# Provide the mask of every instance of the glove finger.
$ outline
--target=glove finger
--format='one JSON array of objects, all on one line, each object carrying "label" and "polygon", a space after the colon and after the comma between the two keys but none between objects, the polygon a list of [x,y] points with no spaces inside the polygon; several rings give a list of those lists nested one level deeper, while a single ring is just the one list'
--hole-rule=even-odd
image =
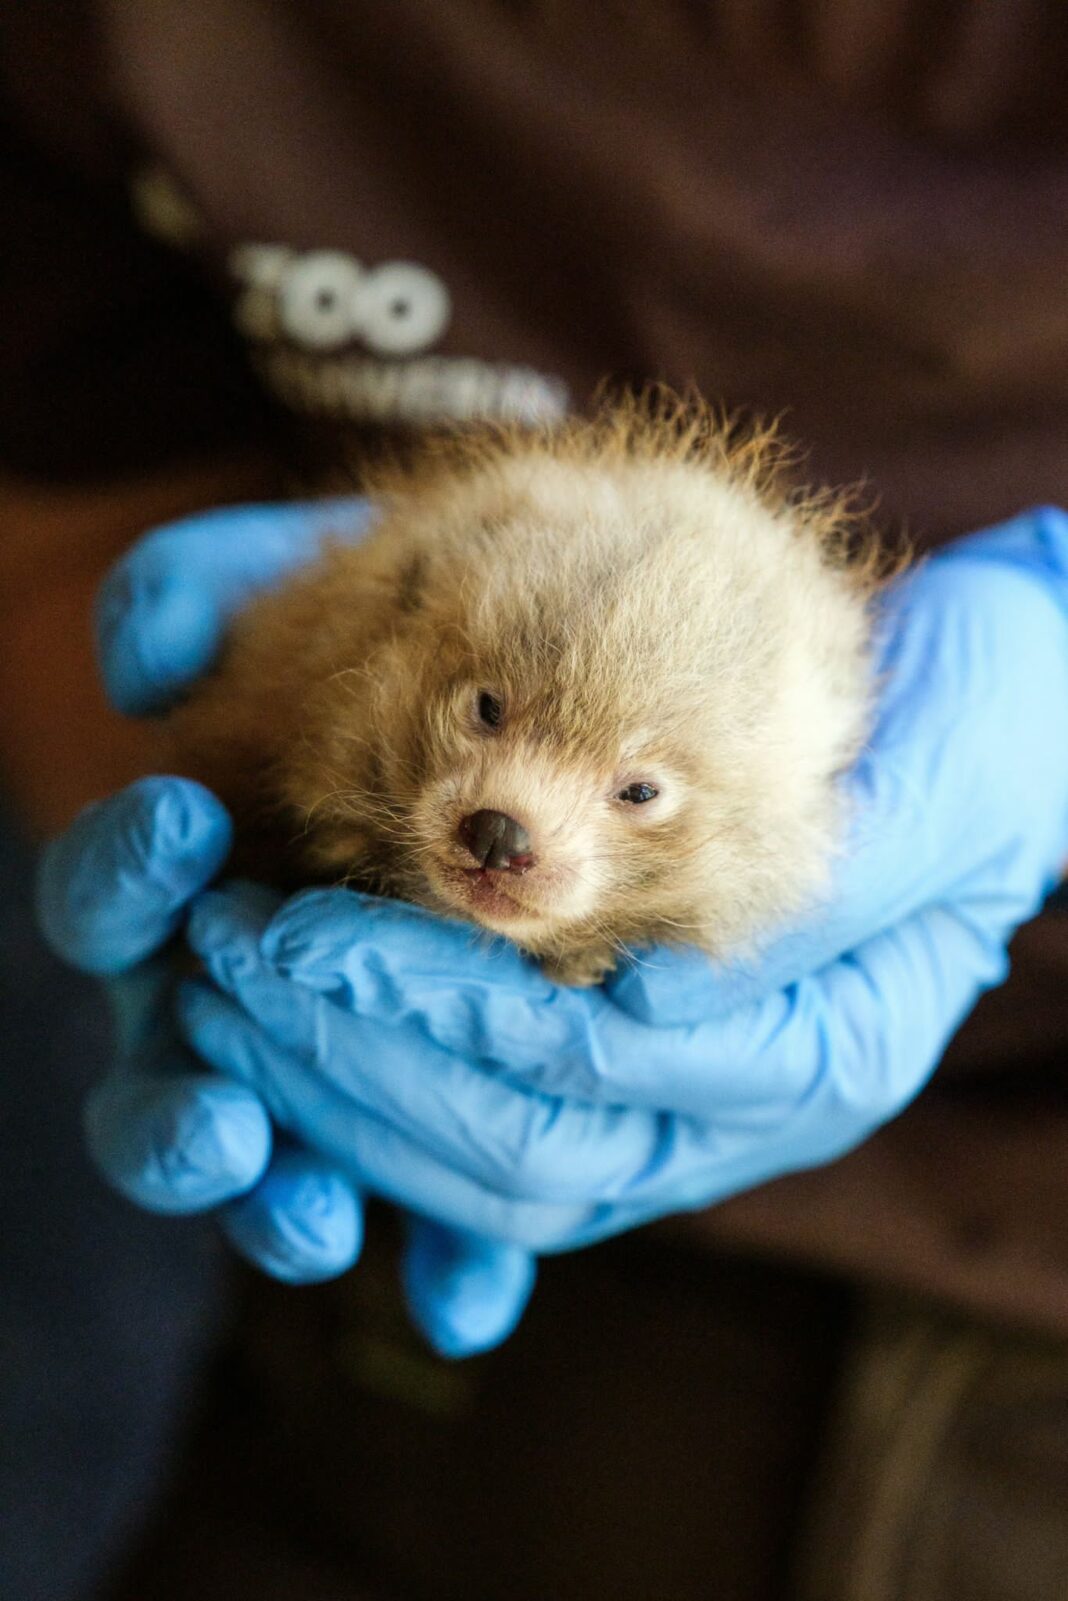
[{"label": "glove finger", "polygon": [[401,1277],[412,1319],[438,1354],[454,1359],[495,1349],[514,1331],[532,1294],[536,1273],[535,1258],[525,1250],[445,1228],[426,1218],[408,1217]]},{"label": "glove finger", "polygon": [[276,1151],[267,1172],[250,1192],[231,1202],[220,1212],[220,1226],[229,1243],[248,1261],[275,1279],[292,1284],[311,1284],[335,1278],[352,1267],[358,1258],[363,1240],[363,1215],[361,1202],[347,1176],[315,1154],[292,1148]]},{"label": "glove finger", "polygon": [[[746,1125],[711,1127],[683,1119],[675,1174],[688,1182],[689,1205],[711,1204],[785,1173],[821,1165],[852,1149],[907,1105],[925,1085],[950,1040],[982,990],[1003,980],[1009,963],[1002,947],[962,916],[935,906],[868,942],[799,988],[812,990],[814,999],[799,1014],[798,1036],[791,1041],[797,1063],[808,1059],[808,1078],[792,1104],[762,1115],[758,1107]],[[713,1159],[702,1181],[700,1148],[708,1145],[709,1134],[714,1134]]]},{"label": "glove finger", "polygon": [[[389,1124],[401,1134],[421,1143],[433,1156],[501,1194],[557,1204],[598,1193],[605,1199],[623,1194],[634,1175],[656,1160],[665,1134],[656,1115],[592,1103],[566,1102],[510,1084],[425,1040],[414,1031],[353,1018],[323,996],[283,978],[231,939],[221,948],[205,939],[201,911],[212,907],[212,934],[217,940],[225,896],[214,893],[199,904],[189,923],[190,942],[214,979],[282,1048],[344,1094],[350,1105]],[[188,1042],[199,1055],[205,1051],[199,1028],[210,1015],[204,984],[186,984],[179,993],[179,1019]]]},{"label": "glove finger", "polygon": [[533,1068],[551,1060],[574,1062],[590,1055],[594,1023],[607,1009],[602,992],[570,990],[551,982],[509,942],[492,940],[470,925],[447,920],[421,908],[334,888],[307,891],[285,902],[264,933],[260,948],[265,959],[281,974],[323,994],[351,1014],[388,1025],[414,1024],[431,1040],[445,1048],[500,1068]]},{"label": "glove finger", "polygon": [[[497,1184],[484,1182],[487,1108],[469,1106],[473,1150],[443,1162],[435,1154],[440,1131],[433,1102],[423,1102],[424,1139],[359,1110],[349,1087],[333,1083],[319,1054],[308,1061],[280,1046],[237,1007],[204,984],[188,986],[182,997],[190,1039],[205,1058],[256,1089],[279,1123],[299,1133],[315,1129],[315,1144],[384,1195],[411,1210],[478,1233],[544,1251],[585,1243],[665,1212],[705,1205],[781,1173],[819,1164],[852,1147],[906,1103],[924,1083],[954,1029],[984,983],[994,982],[1004,970],[1004,954],[964,920],[936,907],[873,941],[800,989],[812,992],[767,1050],[772,1061],[746,1064],[756,1075],[783,1076],[775,1058],[785,1039],[798,1074],[793,1096],[762,1103],[755,1097],[747,1115],[721,1116],[708,1057],[702,1077],[705,1117],[661,1117],[658,1149],[607,1194],[598,1167],[600,1156],[581,1137],[589,1125],[565,1101],[539,1130],[522,1174],[521,1194],[560,1196],[562,1171],[570,1206],[515,1199],[515,1176],[500,1172]],[[329,1002],[311,995],[320,1048],[330,1042]]]},{"label": "glove finger", "polygon": [[[880,1102],[879,1085],[869,1083],[871,1064],[884,1056],[883,1038],[919,1043],[925,1030],[944,1030],[944,1016],[961,1017],[982,984],[993,982],[1004,966],[1001,949],[965,920],[932,908],[817,975],[698,1027],[667,1029],[644,1028],[595,994],[558,990],[561,1017],[570,1017],[567,1033],[550,1024],[551,1049],[541,1050],[539,1008],[525,1005],[530,989],[509,992],[522,1020],[509,1068],[488,1076],[443,1050],[425,1047],[416,1066],[404,1047],[396,1064],[398,1034],[367,1019],[351,1035],[357,1046],[334,1053],[350,1065],[345,1087],[371,1111],[425,1142],[436,1135],[435,1153],[445,1162],[459,1162],[489,1185],[547,1199],[542,1183],[552,1183],[552,1199],[623,1199],[635,1171],[656,1175],[664,1147],[686,1142],[680,1132],[632,1114],[668,1112],[700,1121],[702,1161],[711,1158],[714,1140],[729,1143],[739,1130],[773,1129],[810,1096],[821,1072],[846,1061],[854,1091]],[[389,997],[390,1017],[416,1019],[462,1049],[488,1051],[488,1021],[443,1023],[453,954],[465,961],[454,982],[473,996],[472,969],[490,984],[498,956],[456,944],[447,928],[437,965],[425,954],[436,933],[418,941],[416,1001],[407,1001],[403,953],[418,924],[435,920],[386,903],[366,903],[338,890],[288,903],[263,935],[262,949],[288,952],[287,972],[302,984],[309,979],[322,1004],[300,1000],[298,988],[277,987],[255,948],[246,947],[247,967],[217,974],[276,1038],[310,1057],[347,1030],[327,995],[371,1009],[379,992]],[[233,950],[232,920],[223,895],[213,891],[197,908],[211,908],[212,934],[223,950]],[[537,1099],[516,1100],[507,1093],[515,1085],[537,1092]],[[526,985],[525,963],[503,968]],[[588,1116],[582,1102],[605,1108],[601,1120]],[[369,918],[372,935],[361,952],[363,919]],[[211,967],[210,939],[197,946]],[[475,1152],[482,1127],[482,1167]],[[358,954],[347,959],[347,939]]]},{"label": "glove finger", "polygon": [[[636,1199],[631,1188],[635,1171],[655,1177],[665,1151],[677,1158],[689,1142],[686,1132],[634,1111],[672,1113],[700,1124],[698,1142],[704,1159],[727,1160],[728,1147],[738,1133],[755,1132],[761,1136],[797,1115],[821,1084],[838,1084],[845,1103],[851,1099],[888,1114],[912,1092],[982,988],[996,982],[1006,969],[998,942],[962,915],[931,907],[816,975],[738,1010],[721,1020],[685,1030],[646,1030],[607,1010],[590,1026],[591,1047],[570,1078],[568,1060],[547,1061],[520,1074],[537,1096],[516,1102],[502,1076],[481,1072],[431,1045],[412,1060],[394,1062],[397,1032],[362,1020],[351,1032],[356,1060],[347,1063],[345,1087],[371,1111],[427,1142],[430,1129],[442,1142],[435,1152],[442,1160],[463,1164],[484,1182],[506,1190],[509,1185],[534,1184],[519,1192],[546,1198],[541,1182],[567,1186],[552,1198]],[[275,1037],[318,1059],[338,1037],[348,1039],[348,1019],[318,993],[310,1002],[299,999],[299,987],[276,988],[271,975],[254,966],[245,976],[230,975],[236,991]],[[604,1119],[585,1116],[589,1108],[575,1103],[595,1086]],[[354,1056],[345,1045],[335,1053],[341,1059]],[[451,1115],[460,1131],[449,1137]],[[482,1129],[482,1168],[477,1149]]]},{"label": "glove finger", "polygon": [[405,996],[394,992],[426,975],[429,981],[450,979],[463,985],[468,967],[477,970],[477,986],[498,986],[509,994],[526,984],[540,1004],[551,1000],[556,987],[515,946],[469,924],[448,919],[419,906],[336,887],[306,890],[286,901],[263,934],[263,953],[281,973],[293,975],[340,1000],[355,1014],[374,1016],[383,1023],[406,1020]]},{"label": "glove finger", "polygon": [[350,1095],[288,1049],[281,1047],[237,1005],[204,982],[185,985],[179,1000],[179,1022],[198,1055],[222,1073],[252,1089],[267,1108],[275,1124],[349,1174],[360,1189],[370,1191],[413,1213],[436,1219],[450,1228],[539,1251],[560,1248],[591,1221],[589,1207],[523,1202],[501,1194],[436,1159],[434,1155],[384,1121],[362,1111]]},{"label": "glove finger", "polygon": [[[727,1015],[710,1037],[692,1028],[647,1028],[610,1003],[601,990],[572,990],[553,984],[510,946],[484,946],[476,930],[445,922],[422,910],[334,889],[309,892],[287,902],[268,925],[257,951],[247,941],[241,949],[250,973],[259,970],[259,951],[285,976],[368,1022],[361,1036],[368,1042],[379,1024],[412,1025],[445,1051],[492,1068],[498,1081],[568,1100],[706,1115],[711,1101],[719,1113],[749,1116],[755,1103],[791,1104],[808,1075],[810,1063],[783,1056],[761,1080],[752,1068],[783,1031],[800,1002],[785,992]],[[231,993],[239,993],[264,1025],[285,1003],[254,1002],[236,970],[224,975],[219,964],[235,951],[240,939],[223,890],[202,898],[193,921],[195,946]],[[676,958],[685,982],[692,982],[697,962],[709,974],[707,958]],[[493,1128],[507,1126],[498,1115]]]},{"label": "glove finger", "polygon": [[354,1108],[352,1100],[278,1046],[235,1003],[205,987],[189,986],[182,1000],[189,1009],[189,1036],[201,1056],[221,1072],[246,1084],[269,1109],[273,1121],[299,1139],[313,1138],[318,1151],[365,1188],[411,1213],[434,1218],[454,1236],[475,1236],[516,1249],[522,1254],[500,1265],[501,1278],[485,1296],[476,1329],[472,1327],[475,1293],[457,1309],[446,1295],[435,1306],[433,1277],[424,1290],[417,1285],[422,1263],[405,1280],[414,1315],[432,1343],[452,1352],[489,1348],[494,1321],[503,1337],[523,1310],[525,1277],[521,1255],[554,1253],[598,1242],[670,1212],[699,1208],[773,1174],[780,1156],[762,1129],[756,1139],[748,1129],[718,1141],[705,1125],[684,1128],[686,1170],[672,1172],[665,1161],[650,1167],[631,1200],[610,1203],[593,1196],[587,1204],[538,1203],[504,1196],[447,1166],[389,1125]]},{"label": "glove finger", "polygon": [[1002,979],[1008,963],[1001,943],[960,913],[934,906],[867,942],[821,972],[709,1022],[686,1029],[647,1029],[648,1047],[641,1050],[641,1036],[628,1038],[626,1050],[601,1050],[600,1093],[611,1103],[667,1110],[696,1127],[677,1131],[679,1171],[686,1163],[685,1148],[694,1138],[719,1165],[729,1162],[735,1136],[751,1134],[760,1142],[782,1128],[796,1127],[806,1142],[821,1119],[832,1132],[865,1107],[871,1128],[910,1100],[981,991]]},{"label": "glove finger", "polygon": [[147,535],[113,568],[99,592],[95,616],[99,665],[109,698],[117,710],[134,716],[161,710],[213,663],[229,621],[255,595],[314,558],[326,537],[361,538],[366,534],[373,514],[369,501],[348,497],[302,504],[225,507],[158,528]]},{"label": "glove finger", "polygon": [[205,787],[185,779],[154,777],[138,781],[118,794],[83,811],[68,830],[44,848],[37,881],[38,922],[52,948],[68,963],[98,975],[115,974],[137,963],[163,945],[175,931],[191,898],[218,873],[232,845],[232,825],[223,806]]},{"label": "glove finger", "polygon": [[933,908],[869,942],[811,984],[823,988],[823,1008],[807,1007],[800,1055],[808,1054],[808,1084],[790,1105],[755,1107],[751,1116],[732,1125],[720,1117],[674,1119],[675,1144],[659,1170],[651,1168],[632,1188],[624,1205],[597,1205],[569,1237],[571,1247],[593,1243],[662,1215],[706,1207],[785,1174],[825,1164],[850,1151],[906,1105],[923,1088],[953,1034],[983,988],[1001,981],[1008,966],[1003,949],[961,918],[941,908]]},{"label": "glove finger", "polygon": [[87,1098],[84,1116],[88,1147],[96,1166],[111,1185],[141,1207],[157,1213],[181,1214],[205,1211],[250,1189],[260,1180],[270,1158],[272,1141],[271,1125],[260,1099],[244,1085],[203,1072],[188,1071],[169,1077],[138,1073],[114,1074],[95,1087]]}]

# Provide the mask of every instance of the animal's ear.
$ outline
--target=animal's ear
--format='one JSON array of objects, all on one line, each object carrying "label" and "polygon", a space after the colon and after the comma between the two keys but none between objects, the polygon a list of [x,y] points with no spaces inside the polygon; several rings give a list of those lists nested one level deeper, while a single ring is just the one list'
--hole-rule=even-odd
[{"label": "animal's ear", "polygon": [[396,591],[396,602],[399,611],[405,614],[411,614],[418,611],[424,603],[425,584],[427,575],[427,561],[425,553],[420,551],[413,554],[401,567],[397,576]]}]

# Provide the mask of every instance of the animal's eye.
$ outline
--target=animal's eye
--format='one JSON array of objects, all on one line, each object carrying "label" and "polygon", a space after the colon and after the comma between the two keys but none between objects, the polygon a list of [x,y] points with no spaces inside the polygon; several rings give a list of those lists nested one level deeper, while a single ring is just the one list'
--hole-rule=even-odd
[{"label": "animal's eye", "polygon": [[617,799],[635,805],[643,804],[655,798],[659,792],[654,786],[644,782],[639,782],[628,786],[618,793]]},{"label": "animal's eye", "polygon": [[478,716],[482,724],[488,728],[497,729],[501,724],[503,713],[503,708],[501,700],[489,692],[484,691],[479,694],[478,701]]}]

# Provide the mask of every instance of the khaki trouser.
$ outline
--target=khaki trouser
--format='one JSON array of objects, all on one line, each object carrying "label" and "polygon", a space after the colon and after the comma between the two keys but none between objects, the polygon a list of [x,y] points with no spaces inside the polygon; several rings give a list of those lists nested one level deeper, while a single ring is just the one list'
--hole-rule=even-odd
[{"label": "khaki trouser", "polygon": [[875,1298],[868,1305],[850,1351],[801,1550],[797,1601],[1064,1601],[1068,1594],[1068,1345],[977,1324],[926,1306]]},{"label": "khaki trouser", "polygon": [[223,1369],[161,1528],[141,1553],[115,1601],[296,1601],[828,1601],[1068,1601],[1068,1350],[967,1323],[922,1306],[867,1299],[831,1278],[685,1249],[648,1235],[548,1262],[523,1328],[497,1353],[462,1364],[440,1362],[409,1332],[389,1252],[377,1250],[337,1287],[295,1292],[252,1282],[239,1341]]}]

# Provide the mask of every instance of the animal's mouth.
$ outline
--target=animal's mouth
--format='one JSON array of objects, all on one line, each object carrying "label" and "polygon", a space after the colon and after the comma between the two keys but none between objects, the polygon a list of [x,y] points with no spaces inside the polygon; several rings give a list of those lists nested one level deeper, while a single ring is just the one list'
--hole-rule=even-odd
[{"label": "animal's mouth", "polygon": [[421,866],[425,881],[439,907],[523,943],[589,914],[592,898],[589,888],[569,862],[541,859],[528,867],[495,868],[474,863],[469,852],[460,853],[449,838],[423,856]]},{"label": "animal's mouth", "polygon": [[455,870],[449,876],[450,886],[455,886],[463,902],[480,918],[491,917],[496,921],[531,917],[532,909],[517,899],[504,882],[506,876],[499,871],[477,867]]},{"label": "animal's mouth", "polygon": [[436,896],[456,913],[491,930],[517,938],[543,926],[545,922],[545,912],[529,899],[521,899],[517,893],[518,883],[525,875],[478,867],[463,867],[453,862],[439,860],[429,875],[430,885]]}]

